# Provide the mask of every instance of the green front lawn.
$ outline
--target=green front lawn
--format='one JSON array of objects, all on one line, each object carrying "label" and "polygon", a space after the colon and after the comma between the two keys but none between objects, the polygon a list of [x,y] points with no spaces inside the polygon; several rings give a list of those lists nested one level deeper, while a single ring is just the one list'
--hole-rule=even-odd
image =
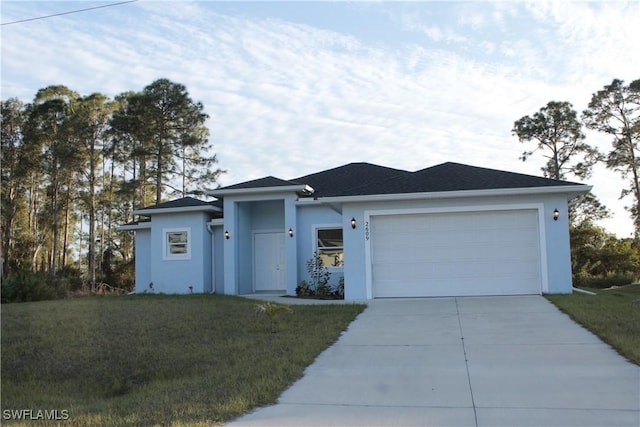
[{"label": "green front lawn", "polygon": [[[64,426],[106,425],[111,426],[136,425],[209,426],[223,423],[257,406],[273,403],[283,390],[299,377],[320,352],[336,340],[341,332],[364,309],[365,305],[336,305],[294,306],[292,312],[277,315],[273,334],[267,317],[255,313],[258,302],[236,297],[207,295],[177,296],[148,295],[121,297],[96,297],[44,302],[2,305],[2,358],[1,399],[4,423],[6,410],[32,409],[35,416],[37,410],[68,410],[69,419]],[[19,422],[11,425],[48,425],[41,420],[27,423]]]},{"label": "green front lawn", "polygon": [[598,295],[593,296],[575,292],[571,295],[547,295],[549,300],[576,321],[597,335],[616,349],[619,353],[640,366],[640,285],[631,285],[614,289],[590,290]]}]

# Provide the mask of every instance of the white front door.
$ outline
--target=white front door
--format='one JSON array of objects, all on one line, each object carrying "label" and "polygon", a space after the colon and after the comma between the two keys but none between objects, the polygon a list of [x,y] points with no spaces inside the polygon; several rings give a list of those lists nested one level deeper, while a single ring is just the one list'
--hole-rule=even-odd
[{"label": "white front door", "polygon": [[284,232],[267,232],[263,233],[254,233],[254,291],[272,291],[285,289],[285,255]]}]

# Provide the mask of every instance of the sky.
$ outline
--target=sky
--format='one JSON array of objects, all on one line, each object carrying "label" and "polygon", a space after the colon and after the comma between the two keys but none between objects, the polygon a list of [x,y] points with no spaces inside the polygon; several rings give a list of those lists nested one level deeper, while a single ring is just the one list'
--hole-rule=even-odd
[{"label": "sky", "polygon": [[[557,2],[537,1],[404,2],[388,1],[329,2],[139,1],[1,26],[1,99],[16,97],[29,103],[40,88],[61,84],[84,95],[99,92],[112,97],[129,90],[139,91],[160,77],[185,85],[193,101],[201,101],[210,117],[207,123],[220,167],[228,171],[219,181],[222,186],[271,175],[289,179],[353,162],[366,162],[413,171],[449,161],[540,176],[545,160],[539,152],[523,163],[519,158],[523,151],[535,148],[521,143],[511,132],[515,120],[538,111],[550,101],[569,101],[579,113],[586,108],[592,95],[616,78],[629,82],[640,78],[640,1]],[[618,199],[625,184],[620,175],[599,165],[591,178],[581,182],[594,186],[593,192],[614,214],[600,224],[620,237],[630,237],[634,228],[626,209],[632,198]],[[1,1],[1,23],[11,22],[117,3],[112,1]],[[587,142],[608,153],[612,142],[607,136],[586,130]]]}]

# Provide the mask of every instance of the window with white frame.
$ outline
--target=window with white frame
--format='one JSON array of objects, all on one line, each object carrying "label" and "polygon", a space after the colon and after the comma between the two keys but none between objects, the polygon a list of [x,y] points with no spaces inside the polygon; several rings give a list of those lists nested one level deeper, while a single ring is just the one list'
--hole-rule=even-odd
[{"label": "window with white frame", "polygon": [[317,243],[316,248],[319,256],[322,260],[325,267],[344,267],[344,256],[343,233],[342,228],[318,228],[316,231]]},{"label": "window with white frame", "polygon": [[191,249],[190,228],[182,228],[178,229],[163,229],[164,239],[164,259],[169,260],[181,260],[190,259],[191,255]]}]

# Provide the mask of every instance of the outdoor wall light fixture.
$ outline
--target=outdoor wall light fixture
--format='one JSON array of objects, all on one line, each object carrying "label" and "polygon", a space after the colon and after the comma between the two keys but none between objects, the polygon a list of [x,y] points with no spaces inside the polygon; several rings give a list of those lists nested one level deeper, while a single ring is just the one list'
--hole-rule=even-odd
[{"label": "outdoor wall light fixture", "polygon": [[293,237],[294,233],[294,232],[291,227],[288,231],[288,235],[291,237]]},{"label": "outdoor wall light fixture", "polygon": [[225,230],[224,235],[227,240],[230,239],[230,234],[228,230]]},{"label": "outdoor wall light fixture", "polygon": [[554,209],[553,214],[553,218],[556,222],[558,220],[560,213],[558,210],[559,209]]},{"label": "outdoor wall light fixture", "polygon": [[350,222],[352,229],[355,229],[356,228],[356,224],[357,224],[356,220],[353,216]]}]

